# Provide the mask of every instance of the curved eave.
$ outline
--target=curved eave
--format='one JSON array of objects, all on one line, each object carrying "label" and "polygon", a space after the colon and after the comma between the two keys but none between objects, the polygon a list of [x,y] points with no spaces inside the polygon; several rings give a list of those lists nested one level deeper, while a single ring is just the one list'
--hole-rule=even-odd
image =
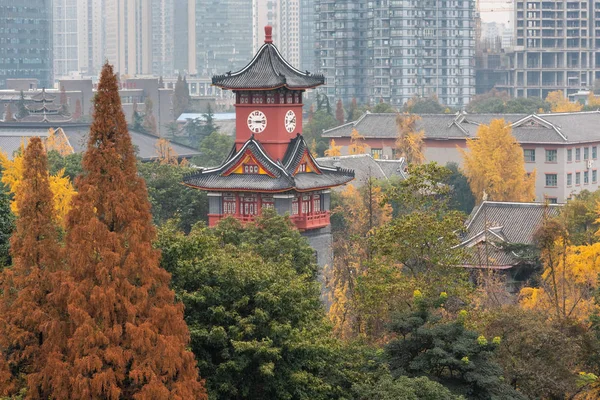
[{"label": "curved eave", "polygon": [[315,84],[311,86],[294,87],[284,84],[276,86],[270,87],[251,88],[249,87],[238,87],[228,86],[224,84],[214,83],[214,82],[210,85],[213,86],[218,87],[224,90],[230,90],[234,91],[238,90],[249,91],[266,91],[275,90],[283,88],[287,88],[289,90],[304,90],[313,89],[324,84],[324,82]]},{"label": "curved eave", "polygon": [[210,192],[233,192],[256,193],[283,193],[291,191],[295,191],[301,193],[309,192],[317,190],[325,190],[344,185],[355,179],[353,178],[346,182],[334,185],[330,185],[319,187],[300,189],[293,187],[283,189],[271,190],[257,189],[235,188],[237,189],[227,188],[203,187],[183,182],[181,183],[185,186],[193,189],[205,191]]}]

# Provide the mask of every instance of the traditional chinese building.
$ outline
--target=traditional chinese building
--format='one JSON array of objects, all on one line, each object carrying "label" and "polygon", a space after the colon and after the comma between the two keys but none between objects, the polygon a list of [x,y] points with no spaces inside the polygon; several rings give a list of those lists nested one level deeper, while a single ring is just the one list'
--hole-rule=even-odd
[{"label": "traditional chinese building", "polygon": [[354,172],[346,169],[321,166],[313,157],[301,134],[302,122],[303,93],[324,83],[324,77],[297,70],[287,62],[273,44],[270,27],[265,27],[265,43],[246,67],[237,72],[213,77],[212,84],[236,94],[236,137],[235,144],[225,162],[217,168],[203,169],[186,177],[183,182],[188,186],[209,192],[209,225],[214,227],[221,219],[231,216],[243,222],[252,221],[265,207],[274,209],[280,214],[288,214],[296,226],[309,240],[317,252],[319,264],[323,265],[331,262],[330,203],[331,188],[345,184],[354,178]]}]

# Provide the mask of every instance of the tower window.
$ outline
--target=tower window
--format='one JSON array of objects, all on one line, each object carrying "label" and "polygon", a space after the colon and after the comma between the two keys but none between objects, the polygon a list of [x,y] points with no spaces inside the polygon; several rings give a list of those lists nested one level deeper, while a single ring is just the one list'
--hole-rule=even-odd
[{"label": "tower window", "polygon": [[245,164],[244,167],[244,173],[247,174],[257,174],[259,173],[259,169],[258,165],[249,165]]}]

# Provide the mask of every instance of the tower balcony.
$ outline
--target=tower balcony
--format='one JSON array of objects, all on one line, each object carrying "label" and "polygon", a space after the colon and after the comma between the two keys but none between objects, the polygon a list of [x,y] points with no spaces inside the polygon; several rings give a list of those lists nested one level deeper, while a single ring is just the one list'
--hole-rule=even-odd
[{"label": "tower balcony", "polygon": [[[330,225],[330,211],[321,211],[312,213],[289,216],[291,220],[297,228],[301,231],[324,228]],[[244,224],[254,222],[257,216],[257,215],[224,214],[223,214],[208,214],[209,222],[209,226],[215,226],[222,220],[228,217],[233,217],[241,223]]]}]

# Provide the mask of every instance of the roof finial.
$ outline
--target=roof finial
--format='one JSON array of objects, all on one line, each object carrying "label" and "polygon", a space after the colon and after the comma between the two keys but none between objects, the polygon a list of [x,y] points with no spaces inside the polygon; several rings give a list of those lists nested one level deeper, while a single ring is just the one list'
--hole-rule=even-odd
[{"label": "roof finial", "polygon": [[266,26],[265,27],[265,43],[270,44],[274,43],[273,42],[272,35],[272,26],[268,25]]}]

